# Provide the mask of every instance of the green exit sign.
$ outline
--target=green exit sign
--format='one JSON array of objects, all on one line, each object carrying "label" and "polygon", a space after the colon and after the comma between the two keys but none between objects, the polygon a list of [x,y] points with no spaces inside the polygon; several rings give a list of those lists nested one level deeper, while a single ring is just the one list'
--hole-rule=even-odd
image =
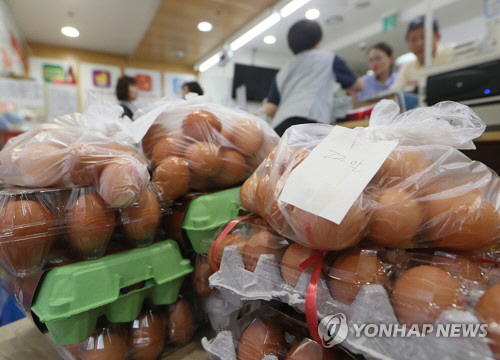
[{"label": "green exit sign", "polygon": [[396,27],[397,21],[397,14],[395,13],[388,15],[383,18],[383,32],[388,32],[392,30]]}]

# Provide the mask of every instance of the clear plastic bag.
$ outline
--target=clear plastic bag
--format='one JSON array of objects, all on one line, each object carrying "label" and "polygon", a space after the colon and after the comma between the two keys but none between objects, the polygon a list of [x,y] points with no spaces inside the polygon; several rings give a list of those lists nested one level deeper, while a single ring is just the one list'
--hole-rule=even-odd
[{"label": "clear plastic bag", "polygon": [[295,126],[287,131],[276,148],[243,185],[240,195],[241,204],[248,210],[260,213],[278,233],[307,247],[323,250],[337,250],[353,246],[365,236],[377,245],[396,248],[437,247],[459,250],[472,250],[495,247],[500,241],[500,180],[497,174],[479,162],[470,160],[457,149],[474,149],[473,140],[484,131],[485,125],[467,106],[450,102],[444,102],[428,108],[417,109],[401,114],[396,104],[389,101],[382,101],[374,109],[369,127],[356,129],[357,139],[370,141],[397,140],[398,144],[347,213],[340,225],[280,201],[279,198],[289,175],[330,132],[332,126],[316,124]]},{"label": "clear plastic bag", "polygon": [[153,181],[163,191],[165,200],[172,200],[187,192],[189,188],[203,190],[231,187],[241,182],[251,174],[278,142],[278,137],[272,128],[264,120],[245,112],[229,108],[209,102],[205,96],[191,96],[186,100],[166,99],[156,103],[143,110],[138,115],[162,106],[164,109],[143,139],[142,144],[145,155],[149,157],[154,170]]},{"label": "clear plastic bag", "polygon": [[52,123],[44,124],[10,140],[0,152],[0,181],[8,184],[33,188],[56,187],[64,188],[93,185],[104,200],[112,207],[125,207],[135,202],[149,182],[149,176],[146,159],[136,146],[140,124],[133,124],[129,118],[121,118],[121,108],[116,104],[100,99],[93,98],[87,105],[82,115],[77,113],[56,118]]}]

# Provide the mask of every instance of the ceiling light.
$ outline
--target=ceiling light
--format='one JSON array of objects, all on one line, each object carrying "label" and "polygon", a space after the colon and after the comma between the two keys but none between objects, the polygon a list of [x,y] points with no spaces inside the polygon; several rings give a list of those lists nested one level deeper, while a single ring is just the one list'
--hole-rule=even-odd
[{"label": "ceiling light", "polygon": [[212,24],[208,22],[200,22],[198,25],[198,27],[199,31],[206,32],[208,32],[212,30]]},{"label": "ceiling light", "polygon": [[280,21],[281,17],[278,13],[274,13],[269,16],[251,29],[235,40],[230,44],[230,48],[233,52],[240,48],[253,39],[258,36],[262,33],[267,30],[275,24]]},{"label": "ceiling light", "polygon": [[268,35],[266,36],[265,36],[263,40],[265,44],[271,45],[272,44],[276,43],[276,37],[272,35]]},{"label": "ceiling light", "polygon": [[314,20],[318,18],[320,16],[320,12],[319,10],[315,8],[312,8],[306,11],[308,12],[305,13],[305,17],[310,20]]},{"label": "ceiling light", "polygon": [[80,33],[79,32],[76,28],[68,26],[66,26],[61,28],[61,33],[66,36],[71,37],[78,37]]},{"label": "ceiling light", "polygon": [[288,16],[303,6],[311,0],[292,0],[280,10],[280,15],[284,18]]},{"label": "ceiling light", "polygon": [[198,70],[201,72],[203,72],[207,70],[218,63],[220,60],[220,54],[218,53],[209,58],[199,65]]}]

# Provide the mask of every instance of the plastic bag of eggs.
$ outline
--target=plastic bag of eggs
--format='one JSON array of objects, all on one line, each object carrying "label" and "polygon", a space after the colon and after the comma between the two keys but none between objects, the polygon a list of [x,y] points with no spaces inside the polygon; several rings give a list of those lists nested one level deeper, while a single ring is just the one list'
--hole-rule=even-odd
[{"label": "plastic bag of eggs", "polygon": [[[286,132],[277,146],[245,182],[240,192],[240,202],[245,209],[259,214],[280,234],[309,248],[323,250],[337,250],[353,246],[365,237],[375,244],[389,248],[409,248],[432,247],[465,251],[493,248],[500,242],[500,177],[480,162],[473,161],[451,146],[431,144],[426,144],[423,138],[419,142],[401,138],[398,146],[392,151],[339,224],[278,200],[290,174],[331,131],[332,126],[316,124],[294,126]],[[360,134],[360,140],[376,141],[378,132]]]},{"label": "plastic bag of eggs", "polygon": [[205,97],[197,97],[186,100],[172,101],[156,119],[142,141],[143,152],[150,159],[153,170],[153,181],[163,192],[164,200],[172,200],[187,192],[190,188],[198,190],[225,188],[239,184],[252,173],[278,142],[278,137],[268,123],[261,119],[248,113],[211,103]]}]

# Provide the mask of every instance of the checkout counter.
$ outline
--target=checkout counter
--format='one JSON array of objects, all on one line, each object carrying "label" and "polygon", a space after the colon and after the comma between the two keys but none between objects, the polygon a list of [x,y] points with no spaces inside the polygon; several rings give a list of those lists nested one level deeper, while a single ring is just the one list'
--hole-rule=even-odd
[{"label": "checkout counter", "polygon": [[[474,56],[445,65],[432,67],[424,70],[419,87],[419,106],[431,106],[441,101],[449,100],[459,102],[472,108],[487,125],[485,133],[475,141],[477,150],[462,151],[471,159],[481,161],[500,174],[500,50],[497,51]],[[406,106],[401,106],[401,95],[396,93],[390,94],[380,94],[381,96],[366,103],[357,103],[352,112],[362,115],[347,121],[338,122],[339,125],[353,128],[359,126],[368,126],[369,111],[365,111],[379,100],[390,98],[399,103],[402,110],[406,110]]]}]

